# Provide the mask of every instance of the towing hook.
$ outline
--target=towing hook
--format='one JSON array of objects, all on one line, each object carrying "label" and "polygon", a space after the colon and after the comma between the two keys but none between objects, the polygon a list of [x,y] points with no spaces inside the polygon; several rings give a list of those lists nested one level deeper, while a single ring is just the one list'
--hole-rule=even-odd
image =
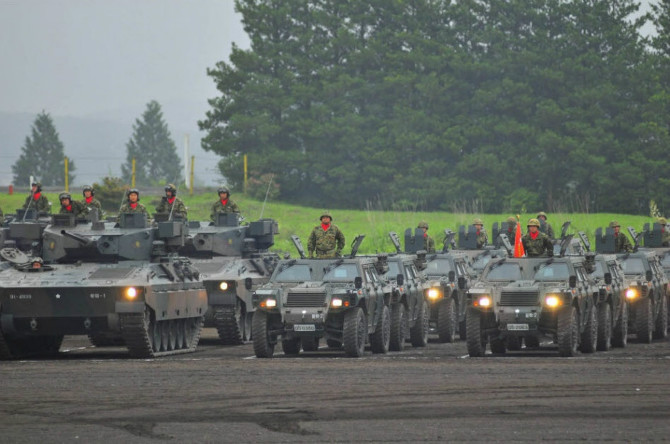
[{"label": "towing hook", "polygon": [[36,331],[37,329],[37,320],[34,318],[32,318],[30,322],[30,326],[33,331]]}]

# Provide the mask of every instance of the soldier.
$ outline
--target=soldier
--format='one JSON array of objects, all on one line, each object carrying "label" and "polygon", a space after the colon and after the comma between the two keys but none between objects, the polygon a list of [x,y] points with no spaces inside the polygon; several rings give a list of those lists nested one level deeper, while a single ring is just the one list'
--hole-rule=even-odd
[{"label": "soldier", "polygon": [[473,221],[473,225],[475,226],[476,230],[477,248],[481,248],[486,245],[488,241],[488,237],[484,228],[483,227],[483,221],[476,217]]},{"label": "soldier", "polygon": [[127,198],[127,202],[122,205],[119,210],[119,216],[117,216],[117,222],[120,222],[120,214],[127,213],[142,213],[146,215],[148,214],[146,209],[143,204],[139,203],[139,189],[133,188],[128,191]]},{"label": "soldier", "polygon": [[435,243],[431,236],[427,235],[428,225],[426,221],[422,221],[418,224],[417,228],[421,228],[423,231],[424,245],[423,249],[430,253],[436,253],[435,247]]},{"label": "soldier", "polygon": [[315,227],[310,234],[308,242],[308,248],[309,256],[311,259],[316,251],[316,258],[332,258],[341,256],[341,252],[345,243],[345,238],[343,234],[337,226],[331,224],[332,218],[330,212],[323,212],[320,218],[321,224]]},{"label": "soldier", "polygon": [[667,222],[666,218],[662,217],[659,217],[657,223],[661,224],[662,240],[662,245],[665,246],[670,246],[670,233],[666,229]]},{"label": "soldier", "polygon": [[508,217],[506,221],[508,225],[507,230],[504,234],[506,234],[509,240],[512,244],[515,242],[517,221],[515,217],[511,216],[509,217]]},{"label": "soldier", "polygon": [[632,252],[633,248],[630,242],[627,238],[625,234],[620,232],[620,224],[616,221],[611,221],[609,225],[614,230],[615,248],[615,253],[626,252]]},{"label": "soldier", "polygon": [[239,207],[235,202],[230,199],[230,191],[227,187],[223,186],[218,189],[219,200],[214,203],[211,210],[211,216],[210,214],[211,221],[215,221],[216,215],[218,213],[240,213]]},{"label": "soldier", "polygon": [[527,256],[530,257],[537,257],[545,254],[551,258],[553,255],[553,244],[547,235],[539,231],[540,223],[538,219],[530,219],[527,225],[528,232],[523,236],[522,243]]},{"label": "soldier", "polygon": [[554,232],[553,228],[550,223],[547,222],[547,217],[546,213],[542,211],[538,213],[537,218],[540,222],[540,231],[548,236],[550,240],[554,240]]},{"label": "soldier", "polygon": [[80,202],[72,200],[70,193],[64,192],[59,194],[59,199],[61,206],[59,214],[74,214],[75,218],[83,217],[86,213],[86,207]]},{"label": "soldier", "polygon": [[41,192],[42,190],[40,182],[33,182],[32,184],[30,196],[27,197],[23,206],[24,209],[35,208],[38,213],[42,212],[51,213],[51,205],[47,198]]},{"label": "soldier", "polygon": [[102,207],[101,202],[94,198],[95,193],[93,187],[89,185],[85,185],[82,190],[82,194],[85,199],[81,202],[85,208],[85,214],[89,214],[92,209],[97,209],[98,213],[98,218],[102,220],[104,213]]},{"label": "soldier", "polygon": [[187,218],[187,210],[182,200],[176,197],[177,189],[174,184],[167,184],[164,189],[166,196],[164,196],[156,209],[156,213],[170,214],[171,211],[173,218],[180,218],[186,220]]}]

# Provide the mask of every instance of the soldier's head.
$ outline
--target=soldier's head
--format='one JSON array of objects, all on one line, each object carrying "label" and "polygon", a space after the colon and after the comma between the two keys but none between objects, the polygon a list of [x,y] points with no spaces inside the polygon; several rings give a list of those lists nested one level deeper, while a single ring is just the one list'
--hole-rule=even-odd
[{"label": "soldier's head", "polygon": [[33,258],[33,259],[31,263],[31,268],[36,269],[42,268],[43,262],[42,258],[38,257],[37,258]]},{"label": "soldier's head", "polygon": [[82,190],[82,193],[85,198],[88,198],[94,196],[95,193],[93,187],[89,185],[85,185]]},{"label": "soldier's head", "polygon": [[59,200],[62,206],[65,207],[69,206],[71,203],[71,197],[70,193],[64,192],[59,194]]},{"label": "soldier's head", "polygon": [[478,232],[479,231],[481,230],[483,226],[483,222],[481,219],[477,218],[475,218],[472,223],[472,226],[473,224],[476,228]]},{"label": "soldier's head", "polygon": [[542,211],[537,214],[537,219],[540,220],[546,221],[547,220],[547,216],[545,212]]},{"label": "soldier's head", "polygon": [[516,229],[517,221],[515,217],[511,216],[509,217],[508,217],[506,221],[508,225],[508,231],[512,231]]},{"label": "soldier's head", "polygon": [[129,203],[135,203],[139,202],[140,198],[139,190],[136,188],[131,188],[128,192],[127,198]]},{"label": "soldier's head", "polygon": [[528,221],[527,227],[530,233],[536,233],[540,227],[540,223],[538,219],[534,218],[533,218]]},{"label": "soldier's head", "polygon": [[619,225],[618,221],[611,221],[609,225],[610,228],[613,228],[615,234],[618,234],[620,230],[620,223]]},{"label": "soldier's head", "polygon": [[662,217],[660,217],[657,219],[657,223],[663,226],[665,226],[667,225],[667,221],[666,218]]},{"label": "soldier's head", "polygon": [[322,223],[326,225],[330,224],[332,220],[332,216],[330,212],[328,211],[323,211],[320,217],[321,224]]},{"label": "soldier's head", "polygon": [[31,189],[32,193],[36,193],[41,192],[42,188],[42,184],[39,182],[33,182],[31,185]]},{"label": "soldier's head", "polygon": [[428,230],[429,226],[426,221],[422,221],[418,224],[417,228],[422,228],[424,233]]},{"label": "soldier's head", "polygon": [[228,187],[222,186],[220,187],[219,187],[217,191],[219,196],[221,200],[225,200],[229,198],[230,196],[230,191]]},{"label": "soldier's head", "polygon": [[176,196],[177,192],[177,189],[175,185],[173,184],[167,184],[164,189],[165,191],[166,197],[169,199]]}]

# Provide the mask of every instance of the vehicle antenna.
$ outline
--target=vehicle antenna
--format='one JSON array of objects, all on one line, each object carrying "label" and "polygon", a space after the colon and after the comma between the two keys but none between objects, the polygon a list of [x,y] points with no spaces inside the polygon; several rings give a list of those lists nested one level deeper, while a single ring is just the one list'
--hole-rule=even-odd
[{"label": "vehicle antenna", "polygon": [[270,178],[266,192],[265,198],[263,203],[259,219],[262,219],[266,202],[268,198],[269,192],[274,175],[273,173]]}]

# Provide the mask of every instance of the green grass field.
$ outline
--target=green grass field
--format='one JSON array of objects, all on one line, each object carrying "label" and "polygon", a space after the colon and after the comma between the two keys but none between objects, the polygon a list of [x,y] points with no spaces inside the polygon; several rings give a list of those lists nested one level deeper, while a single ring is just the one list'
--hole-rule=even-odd
[{"label": "green grass field", "polygon": [[[458,230],[459,225],[470,224],[475,216],[484,220],[486,229],[490,233],[493,222],[503,222],[511,214],[471,214],[436,212],[406,212],[375,210],[333,210],[333,222],[344,232],[348,245],[357,234],[365,234],[366,238],[359,250],[363,253],[390,252],[394,250],[388,235],[388,231],[396,231],[402,239],[402,234],[406,228],[415,227],[421,219],[427,221],[430,227],[429,232],[435,240],[438,248],[442,245],[444,229]],[[323,208],[312,208],[268,201],[261,215],[265,218],[272,218],[278,221],[280,233],[276,239],[274,250],[297,255],[289,237],[295,233],[302,239],[304,246],[313,227],[319,224],[318,219]],[[584,231],[593,243],[595,228],[607,226],[611,220],[618,220],[622,227],[632,226],[639,232],[645,223],[654,221],[651,217],[602,213],[597,214],[559,213],[551,213],[548,221],[553,225],[556,235],[559,235],[562,222],[571,220],[570,234]],[[191,196],[180,194],[188,208],[190,220],[208,220],[211,206],[217,197],[214,191]],[[238,203],[247,222],[260,218],[264,202],[251,199],[239,194],[233,194],[232,198]],[[5,193],[0,195],[0,207],[6,213],[12,213],[23,204],[26,194],[15,194],[11,196]],[[161,196],[144,196],[140,200],[152,214]],[[45,193],[52,203],[53,213],[58,211],[57,193]],[[522,225],[536,214],[521,214]],[[347,245],[345,252],[350,251]]]}]

